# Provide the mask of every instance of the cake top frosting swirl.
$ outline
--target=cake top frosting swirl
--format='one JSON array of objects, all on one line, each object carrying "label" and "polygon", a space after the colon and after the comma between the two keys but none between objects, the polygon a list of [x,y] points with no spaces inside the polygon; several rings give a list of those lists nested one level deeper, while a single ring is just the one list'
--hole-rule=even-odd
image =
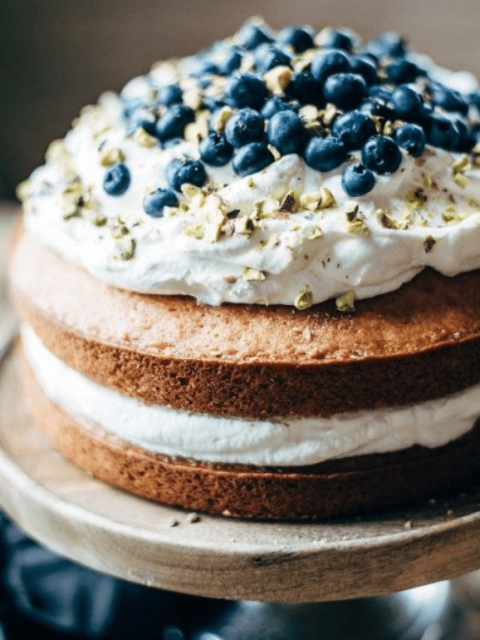
[{"label": "cake top frosting swirl", "polygon": [[336,296],[338,309],[351,311],[355,300],[395,289],[428,265],[448,275],[480,267],[480,91],[473,75],[442,70],[426,57],[410,52],[403,38],[388,32],[365,44],[348,29],[325,29],[316,35],[309,27],[287,27],[276,34],[258,19],[246,22],[236,35],[193,57],[157,63],[148,74],[128,82],[119,96],[105,93],[96,105],[85,108],[64,140],[51,143],[45,162],[18,191],[24,202],[26,223],[41,240],[100,279],[120,288],[149,293],[194,295],[201,303],[280,303],[303,308]]}]

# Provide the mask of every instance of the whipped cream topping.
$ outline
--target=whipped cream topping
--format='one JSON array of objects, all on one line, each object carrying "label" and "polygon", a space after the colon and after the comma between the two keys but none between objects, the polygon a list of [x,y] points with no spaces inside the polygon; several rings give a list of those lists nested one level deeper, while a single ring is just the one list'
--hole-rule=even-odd
[{"label": "whipped cream topping", "polygon": [[48,397],[74,418],[96,424],[111,434],[152,453],[219,463],[238,463],[260,466],[297,466],[313,464],[330,459],[400,450],[416,444],[431,448],[443,445],[469,431],[480,414],[480,384],[452,396],[407,407],[380,409],[348,414],[340,414],[328,419],[318,418],[260,421],[221,418],[171,409],[160,405],[146,405],[134,398],[128,397],[95,383],[69,367],[48,351],[30,327],[26,326],[22,328],[23,346],[38,382]]},{"label": "whipped cream topping", "polygon": [[[119,96],[105,93],[97,106],[86,109],[66,138],[49,153],[47,163],[35,171],[27,188],[26,224],[40,240],[100,280],[123,289],[153,294],[188,294],[202,303],[219,306],[222,302],[295,305],[301,308],[346,294],[360,300],[397,289],[428,265],[449,276],[480,267],[480,170],[469,157],[429,146],[417,160],[402,150],[402,163],[394,175],[378,175],[373,191],[354,200],[346,195],[341,183],[342,167],[325,173],[310,169],[297,154],[285,155],[261,171],[243,179],[236,175],[230,163],[222,167],[206,166],[208,180],[203,190],[192,189],[180,196],[180,208],[167,208],[162,218],[152,218],[142,210],[146,194],[168,185],[164,170],[173,158],[200,158],[198,143],[186,140],[171,148],[160,148],[157,141],[127,132]],[[122,92],[123,99],[147,99],[153,88],[168,85],[178,79],[178,69],[167,63],[156,66],[150,74],[131,81]],[[107,157],[123,159],[131,173],[131,185],[121,197],[108,195],[103,188]],[[452,73],[434,66],[427,58],[418,57],[434,77],[466,93],[475,90],[477,82],[468,74]],[[294,211],[281,211],[286,194],[292,195],[296,203]],[[181,74],[193,66],[189,57],[179,65]],[[351,161],[360,161],[360,152],[351,152]]]}]

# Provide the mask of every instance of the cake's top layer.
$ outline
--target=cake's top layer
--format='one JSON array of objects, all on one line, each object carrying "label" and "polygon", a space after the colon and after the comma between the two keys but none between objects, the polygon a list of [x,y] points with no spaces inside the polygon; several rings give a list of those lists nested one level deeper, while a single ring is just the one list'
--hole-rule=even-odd
[{"label": "cake's top layer", "polygon": [[85,109],[64,141],[51,144],[46,161],[22,188],[27,223],[38,238],[103,281],[125,289],[149,293],[194,295],[200,302],[216,305],[223,302],[294,305],[301,309],[335,296],[341,309],[351,310],[354,299],[369,297],[398,288],[427,265],[450,275],[480,267],[480,176],[477,141],[480,131],[480,94],[475,79],[466,73],[452,73],[436,67],[429,59],[408,52],[404,41],[390,32],[364,45],[351,31],[326,29],[316,35],[308,28],[287,28],[276,34],[261,22],[251,21],[234,36],[193,57],[156,64],[149,74],[129,82],[120,95],[104,94],[97,105]]}]

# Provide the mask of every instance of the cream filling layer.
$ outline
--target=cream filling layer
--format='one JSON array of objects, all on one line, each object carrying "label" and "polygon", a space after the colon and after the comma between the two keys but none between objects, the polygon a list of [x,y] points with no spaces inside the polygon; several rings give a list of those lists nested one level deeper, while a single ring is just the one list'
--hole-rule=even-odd
[{"label": "cream filling layer", "polygon": [[31,328],[25,326],[22,330],[24,350],[38,382],[47,396],[75,419],[81,419],[95,424],[114,435],[149,452],[218,463],[239,463],[262,466],[302,466],[336,458],[400,450],[417,444],[432,448],[443,445],[469,431],[480,414],[480,384],[448,397],[402,408],[390,408],[335,415],[329,419],[314,417],[295,419],[259,420],[231,419],[172,409],[161,405],[148,405],[95,383],[69,367],[47,350]]}]

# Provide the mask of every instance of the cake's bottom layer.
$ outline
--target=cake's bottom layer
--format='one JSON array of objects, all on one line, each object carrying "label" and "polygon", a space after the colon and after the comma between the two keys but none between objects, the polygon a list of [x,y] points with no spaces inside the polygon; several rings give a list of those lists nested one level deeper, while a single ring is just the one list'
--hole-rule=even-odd
[{"label": "cake's bottom layer", "polygon": [[447,445],[434,449],[415,447],[394,453],[374,454],[321,463],[316,465],[284,469],[255,468],[237,465],[217,465],[155,455],[124,442],[93,425],[74,420],[47,397],[39,386],[27,361],[22,354],[21,360],[22,378],[28,403],[36,422],[57,448],[76,464],[106,482],[140,496],[188,509],[226,515],[267,519],[311,519],[342,516],[412,504],[462,487],[480,475],[480,428],[476,427],[466,435]]}]

